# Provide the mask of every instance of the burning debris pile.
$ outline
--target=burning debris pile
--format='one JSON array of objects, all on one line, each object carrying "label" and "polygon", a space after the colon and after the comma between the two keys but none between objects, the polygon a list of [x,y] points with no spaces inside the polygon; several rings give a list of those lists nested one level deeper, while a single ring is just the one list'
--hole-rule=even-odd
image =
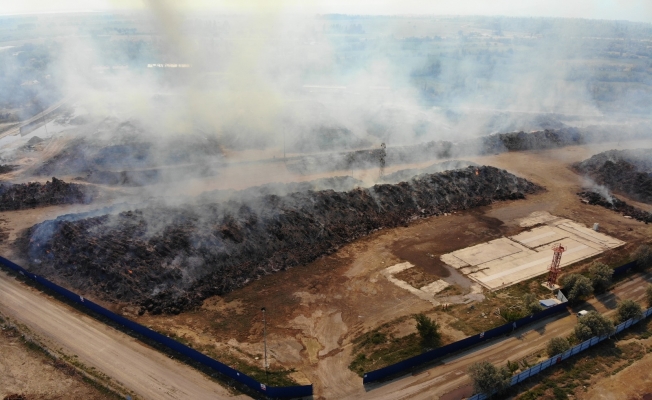
[{"label": "burning debris pile", "polygon": [[650,213],[632,206],[623,201],[613,197],[609,199],[605,198],[602,194],[591,191],[583,191],[578,194],[583,201],[591,205],[598,205],[612,210],[640,221],[647,223],[652,222],[652,213]]},{"label": "burning debris pile", "polygon": [[491,135],[481,138],[482,142],[482,151],[486,153],[502,152],[507,151],[518,151],[556,148],[583,143],[584,139],[578,130],[574,128],[565,128],[561,129],[546,129],[542,131],[536,131],[527,133],[522,131],[509,133]]},{"label": "burning debris pile", "polygon": [[610,150],[596,155],[573,166],[576,171],[587,175],[597,183],[605,186],[613,191],[622,193],[635,200],[647,203],[652,203],[652,152],[648,149],[638,149],[636,150]]},{"label": "burning debris pile", "polygon": [[382,176],[379,180],[379,183],[392,183],[405,182],[410,180],[414,177],[421,174],[431,174],[453,169],[459,169],[471,166],[479,166],[476,164],[468,161],[460,160],[451,160],[433,164],[427,167],[419,169],[416,168],[412,169],[405,169],[397,171],[393,173]]},{"label": "burning debris pile", "polygon": [[0,174],[5,174],[13,171],[19,168],[17,165],[13,165],[3,164],[4,165],[0,165]]},{"label": "burning debris pile", "polygon": [[222,161],[222,149],[216,138],[198,133],[175,138],[157,138],[133,121],[120,122],[112,118],[107,118],[94,128],[93,135],[81,136],[72,140],[62,149],[37,167],[33,172],[36,176],[75,176],[77,180],[99,184],[133,186],[141,186],[158,183],[169,175],[179,178],[194,175],[202,176],[213,173],[212,168]]},{"label": "burning debris pile", "polygon": [[356,188],[364,186],[364,182],[349,176],[337,176],[324,178],[303,182],[270,183],[241,190],[221,189],[202,193],[196,200],[200,203],[210,203],[221,202],[230,200],[237,201],[245,201],[254,197],[270,195],[283,196],[291,193],[311,191],[333,190],[339,192],[352,190]]},{"label": "burning debris pile", "polygon": [[[561,129],[546,129],[542,131],[495,134],[475,139],[468,140],[456,143],[445,141],[435,141],[408,146],[398,146],[386,148],[386,162],[387,166],[421,162],[437,159],[503,152],[554,148],[583,143],[585,139],[581,133],[575,128],[563,128]],[[381,149],[374,149],[339,153],[312,155],[295,158],[288,163],[288,169],[295,172],[304,174],[330,170],[344,170],[374,168],[379,165]]]},{"label": "burning debris pile", "polygon": [[30,228],[18,245],[28,256],[32,270],[78,289],[93,292],[104,300],[127,302],[141,306],[141,313],[176,313],[198,306],[207,297],[226,293],[264,275],[288,268],[303,265],[332,252],[345,244],[379,229],[404,225],[415,219],[489,204],[494,201],[519,199],[543,189],[526,180],[492,167],[480,166],[420,176],[408,183],[377,185],[371,188],[337,192],[331,190],[294,193],[283,196],[267,195],[244,200],[181,207],[151,206],[138,210],[77,220],[61,219],[45,222]]},{"label": "burning debris pile", "polygon": [[0,211],[16,210],[63,204],[87,204],[92,202],[97,193],[97,189],[86,185],[67,183],[54,177],[51,182],[47,182],[44,184],[37,182],[31,182],[24,184],[0,184]]}]

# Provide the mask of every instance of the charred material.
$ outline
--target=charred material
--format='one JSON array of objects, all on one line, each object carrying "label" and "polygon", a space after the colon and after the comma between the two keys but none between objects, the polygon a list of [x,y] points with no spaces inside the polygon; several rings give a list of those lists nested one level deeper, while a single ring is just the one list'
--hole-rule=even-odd
[{"label": "charred material", "polygon": [[19,168],[20,167],[16,165],[12,165],[4,164],[2,165],[0,165],[0,174],[5,174],[13,171]]},{"label": "charred material", "polygon": [[16,210],[48,206],[62,204],[87,204],[92,202],[97,193],[97,189],[86,185],[67,183],[54,177],[50,183],[49,181],[44,184],[37,182],[31,182],[24,184],[0,184],[0,211]]},{"label": "charred material", "polygon": [[152,206],[138,210],[77,220],[61,219],[42,223],[30,228],[20,246],[27,256],[34,271],[79,289],[95,293],[105,300],[126,302],[141,305],[141,312],[162,313],[177,313],[200,305],[202,300],[212,295],[221,295],[244,285],[251,280],[287,268],[303,265],[332,252],[347,243],[381,228],[403,226],[415,219],[489,204],[495,201],[520,199],[543,188],[502,170],[482,166],[420,176],[407,183],[377,185],[371,188],[337,192],[331,190],[294,193],[283,196],[269,195],[243,200],[199,205],[183,208]]},{"label": "charred material", "polygon": [[[491,154],[512,151],[533,150],[555,148],[583,143],[585,139],[577,129],[568,127],[561,129],[546,129],[542,131],[528,132],[516,132],[490,135],[485,137],[455,143],[447,141],[435,141],[407,146],[397,146],[387,148],[385,158],[387,166],[421,162],[431,160],[482,154]],[[361,150],[342,153],[323,154],[299,157],[290,161],[287,166],[291,171],[304,174],[328,170],[345,170],[375,168],[382,154],[383,149],[374,149],[370,150]]]},{"label": "charred material", "polygon": [[648,149],[639,149],[637,150],[612,150],[598,154],[584,161],[574,164],[573,168],[577,171],[587,175],[597,183],[605,186],[615,192],[622,193],[635,200],[647,203],[652,203],[652,152]]},{"label": "charred material", "polygon": [[448,170],[465,168],[471,166],[477,166],[479,165],[472,162],[461,160],[451,160],[433,164],[427,167],[419,169],[417,168],[400,170],[390,174],[384,175],[379,179],[379,183],[395,183],[407,181],[418,175],[425,174],[429,174],[441,172]]},{"label": "charred material", "polygon": [[[38,176],[67,175],[77,176],[76,180],[98,184],[132,186],[142,186],[158,183],[166,178],[177,179],[191,175],[200,176],[215,175],[214,169],[222,163],[222,150],[216,138],[199,134],[190,135],[175,139],[167,139],[153,138],[145,133],[143,129],[128,122],[119,124],[115,121],[104,121],[103,129],[98,129],[98,137],[91,139],[83,137],[74,139],[64,148],[35,168],[32,173]],[[104,130],[112,133],[106,138]]]},{"label": "charred material", "polygon": [[614,197],[608,199],[599,193],[591,191],[583,191],[578,194],[585,203],[592,205],[598,205],[617,212],[623,215],[632,217],[634,219],[647,223],[652,222],[652,213],[647,212],[638,208],[634,207],[619,199]]}]

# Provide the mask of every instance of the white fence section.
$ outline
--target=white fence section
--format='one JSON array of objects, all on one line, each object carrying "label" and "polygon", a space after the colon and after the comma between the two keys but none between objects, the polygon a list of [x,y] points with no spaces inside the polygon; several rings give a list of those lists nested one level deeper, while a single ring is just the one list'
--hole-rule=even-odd
[{"label": "white fence section", "polygon": [[[554,356],[514,376],[510,382],[510,386],[518,384],[531,376],[535,375],[554,365],[595,345],[610,337],[610,335],[604,335],[606,336],[594,337],[577,345],[563,353]],[[612,334],[616,334],[630,327],[640,321],[649,317],[652,313],[652,307],[643,312],[642,318],[638,319],[630,319],[616,326]],[[488,398],[485,394],[480,393],[472,396],[467,400],[484,400]]]}]

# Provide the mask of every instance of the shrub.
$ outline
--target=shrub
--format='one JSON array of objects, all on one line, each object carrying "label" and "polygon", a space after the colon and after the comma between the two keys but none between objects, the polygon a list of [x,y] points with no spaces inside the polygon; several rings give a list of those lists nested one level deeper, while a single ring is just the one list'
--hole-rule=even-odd
[{"label": "shrub", "polygon": [[580,342],[587,340],[594,336],[600,336],[611,333],[614,328],[613,322],[602,315],[594,311],[591,311],[584,316],[580,317],[579,321],[574,330],[575,335]]},{"label": "shrub", "polygon": [[618,321],[621,323],[630,319],[631,318],[635,318],[637,319],[641,317],[643,312],[642,307],[636,302],[632,300],[624,300],[619,303],[617,310]]},{"label": "shrub", "polygon": [[505,367],[499,369],[492,364],[486,361],[483,361],[472,364],[468,370],[468,372],[473,382],[474,389],[476,393],[483,393],[488,396],[491,396],[495,392],[500,393],[509,387],[511,376],[509,369]]},{"label": "shrub", "polygon": [[431,348],[438,347],[440,343],[441,339],[441,335],[439,332],[439,328],[438,324],[423,314],[416,314],[414,317],[417,323],[417,329],[421,338],[422,347],[427,348]]},{"label": "shrub", "polygon": [[593,287],[590,279],[579,274],[571,274],[563,276],[560,280],[560,283],[567,295],[569,302],[576,302],[585,298],[589,296],[593,291]]},{"label": "shrub", "polygon": [[523,302],[525,306],[525,308],[528,312],[529,314],[533,314],[543,310],[543,308],[534,294],[530,293],[527,293],[523,298]]},{"label": "shrub", "polygon": [[519,310],[510,309],[506,308],[502,307],[504,308],[500,308],[499,312],[501,317],[505,319],[506,322],[512,322],[524,317],[523,312]]},{"label": "shrub", "polygon": [[603,292],[611,286],[613,274],[613,269],[603,263],[595,262],[589,267],[589,271],[591,282],[593,287],[596,291]]},{"label": "shrub", "polygon": [[570,345],[569,341],[565,338],[561,337],[553,337],[548,343],[547,348],[547,353],[550,358],[558,354],[560,354],[570,349]]},{"label": "shrub", "polygon": [[645,244],[640,246],[636,249],[632,255],[633,258],[636,262],[636,270],[645,270],[652,265],[652,249],[649,245]]}]

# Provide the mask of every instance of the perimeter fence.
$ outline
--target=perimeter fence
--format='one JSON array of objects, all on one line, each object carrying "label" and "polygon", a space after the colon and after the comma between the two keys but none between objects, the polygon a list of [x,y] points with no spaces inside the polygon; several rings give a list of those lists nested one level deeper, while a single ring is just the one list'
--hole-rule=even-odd
[{"label": "perimeter fence", "polygon": [[[577,354],[594,346],[610,337],[611,335],[619,333],[644,319],[648,318],[652,313],[652,308],[650,308],[645,311],[640,319],[630,319],[616,326],[613,333],[609,335],[591,337],[593,338],[579,344],[563,353],[554,356],[514,376],[510,382],[510,386],[513,386],[567,359],[572,356]],[[472,396],[467,400],[484,400],[489,397],[481,393]]]},{"label": "perimeter fence", "polygon": [[0,256],[0,264],[44,286],[71,301],[78,304],[119,324],[126,328],[160,344],[210,368],[270,398],[292,398],[313,396],[313,385],[281,387],[268,386],[202,353],[166,336],[112,312],[97,304],[75,293],[57,285],[42,277],[33,273]]},{"label": "perimeter fence", "polygon": [[[486,341],[512,332],[517,329],[566,310],[568,304],[562,303],[546,309],[542,311],[481,333],[418,355],[380,369],[365,373],[363,376],[363,383],[365,384],[382,380],[392,376],[407,372],[415,368],[456,352],[467,349]],[[635,266],[635,261],[623,265],[614,269],[614,276],[622,275]]]}]

